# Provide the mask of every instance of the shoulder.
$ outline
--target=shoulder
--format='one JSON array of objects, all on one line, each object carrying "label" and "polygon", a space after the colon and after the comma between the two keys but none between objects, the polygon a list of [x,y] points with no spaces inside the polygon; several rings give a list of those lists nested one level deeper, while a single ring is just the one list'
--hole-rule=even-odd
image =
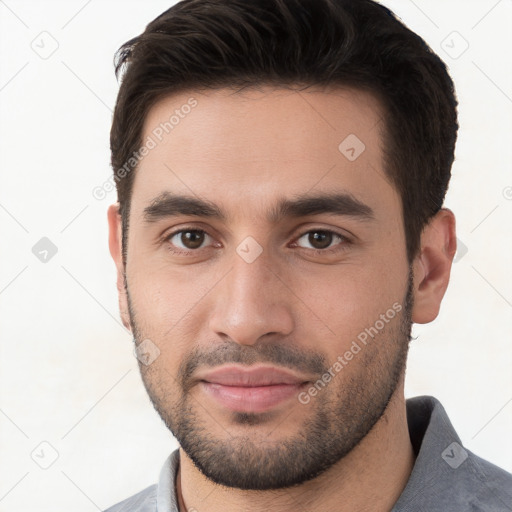
[{"label": "shoulder", "polygon": [[469,503],[474,510],[485,511],[512,511],[512,474],[495,465],[488,461],[481,458],[468,450],[468,460],[470,463],[467,467],[462,480],[459,485],[457,481],[454,482],[456,491],[469,494]]},{"label": "shoulder", "polygon": [[435,503],[437,510],[467,511],[482,512],[512,512],[512,475],[504,470],[485,460],[459,445],[459,455],[454,456],[463,460],[458,467],[456,463],[453,468],[448,465],[439,472],[440,478],[425,482],[426,492],[418,501],[430,505]]},{"label": "shoulder", "polygon": [[156,512],[157,500],[157,485],[155,484],[128,498],[112,506],[103,512]]},{"label": "shoulder", "polygon": [[438,510],[485,512],[512,512],[512,474],[485,460],[464,447],[462,442],[453,427],[441,403],[433,397],[423,396],[407,400],[408,421],[412,446],[417,456],[409,481],[392,512],[415,510],[429,511]]},{"label": "shoulder", "polygon": [[415,486],[415,492],[403,495],[392,512],[404,512],[412,510],[432,511],[447,510],[454,512],[512,512],[512,475],[459,445],[465,459],[459,466],[450,467],[449,465],[433,467],[431,476],[423,478],[421,484]]},{"label": "shoulder", "polygon": [[176,493],[174,484],[179,464],[179,449],[176,449],[169,455],[161,468],[158,483],[150,486],[136,494],[112,506],[103,512],[157,512],[157,506],[160,511],[171,512],[178,511]]}]

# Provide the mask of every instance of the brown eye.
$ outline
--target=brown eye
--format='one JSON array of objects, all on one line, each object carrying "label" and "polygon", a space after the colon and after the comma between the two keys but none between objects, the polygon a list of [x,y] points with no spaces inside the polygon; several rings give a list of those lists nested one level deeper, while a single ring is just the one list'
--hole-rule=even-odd
[{"label": "brown eye", "polygon": [[321,250],[330,249],[333,242],[337,242],[337,245],[342,245],[346,240],[343,236],[333,232],[325,230],[312,230],[302,235],[297,241],[298,245],[301,247],[316,250]]},{"label": "brown eye", "polygon": [[198,249],[202,246],[205,241],[209,236],[206,232],[199,230],[181,230],[170,235],[168,239],[171,244],[175,246],[179,249],[190,250]]},{"label": "brown eye", "polygon": [[332,233],[315,231],[310,233],[309,232],[308,241],[314,248],[319,249],[324,249],[328,247],[332,242],[333,237]]}]

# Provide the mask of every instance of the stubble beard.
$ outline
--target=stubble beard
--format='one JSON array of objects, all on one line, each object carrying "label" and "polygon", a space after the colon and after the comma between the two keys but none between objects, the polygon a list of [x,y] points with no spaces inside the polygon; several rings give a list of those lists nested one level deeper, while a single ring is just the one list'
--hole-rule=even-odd
[{"label": "stubble beard", "polygon": [[[252,413],[232,412],[228,424],[220,425],[205,410],[206,405],[191,395],[191,376],[195,368],[203,364],[214,366],[226,363],[252,364],[262,362],[286,366],[297,369],[314,371],[320,378],[331,365],[326,364],[325,357],[317,352],[299,352],[282,345],[244,346],[231,342],[215,352],[204,353],[192,352],[180,365],[177,379],[171,376],[167,370],[157,365],[147,368],[139,363],[142,379],[153,406],[187,455],[204,475],[215,483],[229,487],[247,490],[266,490],[292,487],[317,477],[345,457],[371,430],[383,415],[404,374],[409,344],[411,338],[413,295],[412,269],[409,269],[409,282],[402,309],[393,322],[371,340],[349,364],[359,365],[359,374],[352,373],[350,378],[337,377],[307,404],[296,403],[294,407],[311,408],[298,433],[290,438],[272,442],[260,435],[254,435],[254,428],[272,421],[272,413]],[[148,337],[141,332],[126,285],[130,318],[136,344]],[[279,431],[278,423],[268,428],[268,435]],[[223,438],[212,434],[213,430],[221,431]],[[377,350],[383,344],[387,350]],[[230,433],[234,425],[237,433]]]}]

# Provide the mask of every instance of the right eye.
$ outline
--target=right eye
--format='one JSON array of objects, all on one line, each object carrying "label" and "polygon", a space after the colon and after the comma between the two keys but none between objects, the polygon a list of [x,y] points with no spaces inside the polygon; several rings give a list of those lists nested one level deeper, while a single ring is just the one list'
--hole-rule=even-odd
[{"label": "right eye", "polygon": [[[205,231],[196,229],[188,229],[184,228],[174,232],[165,237],[165,241],[170,242],[169,251],[176,253],[189,253],[201,249],[204,242],[211,238]],[[178,250],[174,249],[176,246]]]}]

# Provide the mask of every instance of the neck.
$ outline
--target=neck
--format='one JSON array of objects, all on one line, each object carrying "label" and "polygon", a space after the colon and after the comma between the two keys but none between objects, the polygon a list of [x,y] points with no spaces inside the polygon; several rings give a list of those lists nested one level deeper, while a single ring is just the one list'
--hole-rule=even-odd
[{"label": "neck", "polygon": [[248,491],[220,486],[211,481],[202,474],[184,452],[180,448],[180,464],[176,482],[180,511],[197,510],[208,512],[233,512],[242,510],[284,512],[307,510],[313,512],[329,510],[351,510],[381,512],[390,512],[406,485],[414,464],[415,457],[409,438],[402,378],[384,414],[369,433],[349,454],[320,476],[295,487],[266,491]]}]

